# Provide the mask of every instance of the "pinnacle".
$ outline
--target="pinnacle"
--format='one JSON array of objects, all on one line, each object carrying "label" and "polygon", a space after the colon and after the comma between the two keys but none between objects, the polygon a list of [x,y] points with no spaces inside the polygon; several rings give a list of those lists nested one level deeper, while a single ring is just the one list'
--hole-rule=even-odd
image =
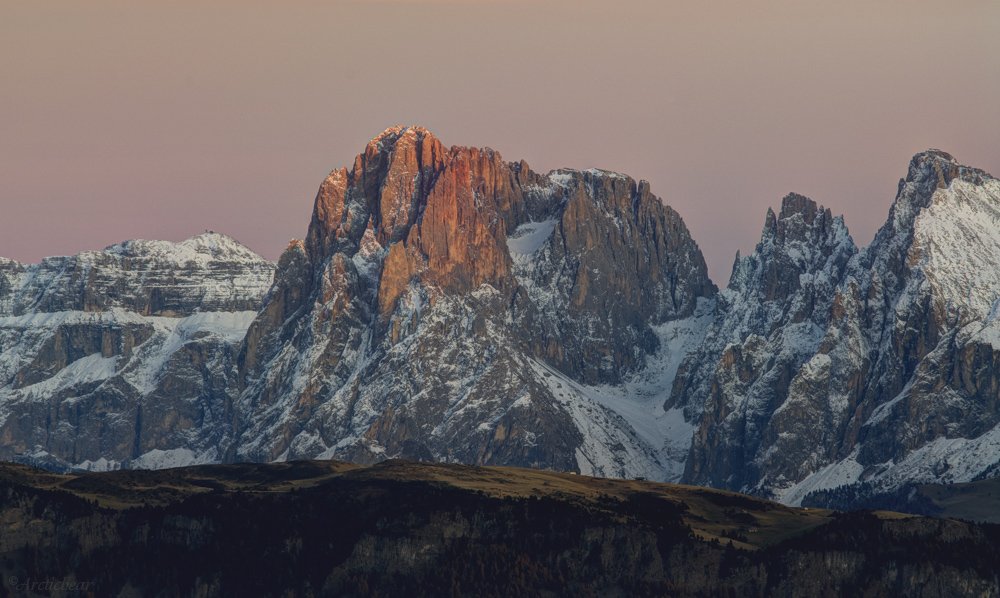
[{"label": "pinnacle", "polygon": [[387,141],[390,145],[394,145],[400,138],[408,133],[410,133],[420,138],[424,138],[428,137],[437,139],[432,133],[422,126],[398,125],[387,128],[369,142],[368,147],[378,149],[382,142]]},{"label": "pinnacle", "polygon": [[929,163],[940,160],[958,165],[958,161],[950,154],[941,150],[935,149],[929,149],[915,155],[911,160],[911,164],[920,164]]},{"label": "pinnacle", "polygon": [[934,187],[939,188],[947,187],[953,180],[960,179],[969,183],[980,185],[994,177],[984,171],[960,164],[950,153],[935,149],[929,149],[914,156],[911,160],[905,182],[914,182],[923,181],[930,182]]},{"label": "pinnacle", "polygon": [[783,197],[779,219],[785,219],[796,214],[803,214],[807,216],[807,220],[812,220],[808,216],[815,214],[817,207],[816,202],[802,195],[792,192]]}]

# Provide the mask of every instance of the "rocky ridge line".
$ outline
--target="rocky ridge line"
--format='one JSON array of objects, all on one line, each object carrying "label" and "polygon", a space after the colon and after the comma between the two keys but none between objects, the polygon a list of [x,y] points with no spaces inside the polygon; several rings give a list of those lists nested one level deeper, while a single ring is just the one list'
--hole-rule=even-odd
[{"label": "rocky ridge line", "polygon": [[[803,245],[780,243],[770,214],[755,254],[738,261],[729,288],[720,294],[719,311],[703,345],[682,364],[671,400],[696,412],[701,396],[708,397],[684,476],[685,481],[770,496],[795,504],[808,492],[861,482],[890,492],[904,483],[966,481],[998,469],[1000,449],[996,404],[998,357],[993,309],[1000,284],[997,267],[1000,247],[1000,183],[983,171],[962,166],[948,154],[933,149],[913,157],[886,222],[868,248],[856,250],[845,229]],[[787,197],[779,220],[803,232],[816,204]]]},{"label": "rocky ridge line", "polygon": [[373,140],[350,169],[335,170],[321,186],[305,243],[291,246],[280,261],[275,285],[240,354],[239,439],[228,457],[235,460],[269,460],[312,456],[346,458],[366,464],[392,456],[482,464],[501,463],[618,475],[664,476],[663,445],[649,442],[617,411],[571,390],[572,385],[618,384],[642,371],[662,347],[655,327],[694,317],[699,303],[715,294],[702,257],[678,215],[650,194],[647,183],[603,171],[535,173],[524,163],[507,163],[492,149],[445,148],[425,129],[394,127]]},{"label": "rocky ridge line", "polygon": [[22,264],[9,260],[0,260],[0,423],[0,458],[38,464],[54,470],[159,467],[222,460],[218,447],[230,434],[230,404],[236,388],[235,353],[273,278],[274,265],[227,236],[209,232],[178,243],[136,240],[69,257],[46,258],[39,264]]}]

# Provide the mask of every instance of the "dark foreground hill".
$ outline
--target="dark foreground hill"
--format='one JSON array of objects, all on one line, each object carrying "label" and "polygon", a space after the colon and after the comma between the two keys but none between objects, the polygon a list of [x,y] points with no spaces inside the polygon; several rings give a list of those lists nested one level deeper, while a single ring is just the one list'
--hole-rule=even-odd
[{"label": "dark foreground hill", "polygon": [[855,596],[997,596],[1000,567],[1000,526],[872,512],[840,513],[826,510],[789,508],[773,502],[710,489],[502,467],[478,467],[393,460],[369,467],[331,461],[199,466],[179,469],[59,475],[21,465],[0,465],[0,568],[5,596],[424,596]]}]

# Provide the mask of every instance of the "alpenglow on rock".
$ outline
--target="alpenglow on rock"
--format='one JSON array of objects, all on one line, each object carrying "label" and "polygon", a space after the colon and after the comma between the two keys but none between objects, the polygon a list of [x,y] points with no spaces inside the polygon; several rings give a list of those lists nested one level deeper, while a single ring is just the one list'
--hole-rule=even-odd
[{"label": "alpenglow on rock", "polygon": [[885,223],[870,246],[858,252],[841,222],[797,195],[786,198],[779,217],[768,216],[761,242],[752,256],[738,260],[728,289],[720,293],[716,317],[703,345],[685,359],[670,401],[702,414],[683,479],[688,482],[769,496],[797,505],[809,492],[851,485],[860,496],[893,491],[908,483],[967,481],[1000,474],[1000,333],[995,312],[1000,292],[1000,182],[983,171],[959,165],[949,154],[933,150],[914,156]]},{"label": "alpenglow on rock", "polygon": [[40,265],[0,260],[0,458],[32,463],[56,470],[131,467],[160,467],[221,460],[219,449],[230,436],[231,404],[236,390],[234,355],[272,280],[274,265],[227,236],[207,233],[182,242],[134,241],[69,257],[46,258]]},{"label": "alpenglow on rock", "polygon": [[30,266],[0,259],[0,457],[66,470],[332,457],[366,464],[390,458],[538,467],[607,476],[686,482],[815,505],[902,493],[912,483],[967,481],[1000,473],[1000,181],[935,149],[914,156],[884,225],[869,248],[857,248],[841,216],[794,192],[766,214],[760,242],[750,256],[738,256],[727,288],[719,292],[708,278],[703,257],[678,214],[652,195],[647,183],[602,170],[534,172],[523,162],[506,162],[493,150],[444,146],[423,128],[393,127],[372,140],[349,168],[336,169],[320,185],[305,241],[293,241],[275,266],[224,235],[205,234],[177,244],[142,240]]},{"label": "alpenglow on rock", "polygon": [[525,163],[507,163],[493,150],[444,146],[425,129],[394,127],[373,140],[350,168],[333,171],[320,187],[305,242],[292,242],[275,267],[224,236],[201,236],[179,244],[140,241],[29,266],[6,261],[0,267],[0,400],[3,456],[52,468],[162,467],[205,462],[336,457],[368,463],[391,457],[475,463],[524,465],[620,477],[679,478],[690,443],[691,425],[679,410],[662,410],[679,360],[699,341],[711,318],[715,288],[708,279],[704,259],[678,215],[652,195],[646,182],[602,170],[533,173]]},{"label": "alpenglow on rock", "polygon": [[321,184],[305,243],[293,243],[279,261],[275,285],[249,332],[239,357],[238,435],[227,458],[250,461],[332,456],[368,464],[388,457],[541,467],[613,476],[677,477],[691,430],[683,427],[681,449],[670,455],[661,430],[670,423],[659,401],[624,393],[627,382],[668,391],[672,368],[661,369],[697,339],[715,289],[707,277],[704,259],[679,216],[651,194],[647,183],[609,172],[560,170],[539,176],[522,163],[506,163],[494,150],[444,146],[423,128],[395,127],[372,140],[350,169],[336,170]]}]

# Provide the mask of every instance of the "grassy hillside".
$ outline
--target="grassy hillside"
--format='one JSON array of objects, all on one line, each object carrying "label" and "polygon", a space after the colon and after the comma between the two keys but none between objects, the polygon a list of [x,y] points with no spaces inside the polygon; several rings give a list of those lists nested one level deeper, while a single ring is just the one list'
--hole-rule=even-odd
[{"label": "grassy hillside", "polygon": [[395,460],[368,467],[332,461],[204,466],[164,470],[58,475],[20,465],[0,463],[0,572],[4,579],[71,579],[95,584],[99,596],[199,596],[665,596],[704,595],[778,596],[914,594],[929,596],[991,595],[1000,580],[1000,526],[983,526],[883,512],[842,513],[820,509],[799,509],[733,493],[702,488],[504,467],[480,467]]},{"label": "grassy hillside", "polygon": [[[363,486],[365,492],[377,495],[384,482],[412,482],[460,489],[495,498],[549,498],[585,507],[613,511],[608,500],[624,501],[640,495],[686,505],[682,519],[701,540],[736,538],[736,545],[750,550],[770,546],[827,522],[830,510],[789,508],[774,502],[714,489],[640,481],[599,478],[572,474],[511,467],[482,467],[401,460],[391,460],[369,467],[336,461],[298,461],[286,463],[213,465],[151,471],[135,470],[61,475],[18,464],[0,464],[0,479],[42,489],[61,490],[111,509],[168,505],[194,495],[213,492],[280,493],[311,487],[337,480]],[[899,517],[899,514],[883,513],[883,517]]]},{"label": "grassy hillside", "polygon": [[949,485],[935,484],[921,485],[917,487],[918,494],[934,505],[933,516],[1000,524],[1000,477],[986,480]]}]

